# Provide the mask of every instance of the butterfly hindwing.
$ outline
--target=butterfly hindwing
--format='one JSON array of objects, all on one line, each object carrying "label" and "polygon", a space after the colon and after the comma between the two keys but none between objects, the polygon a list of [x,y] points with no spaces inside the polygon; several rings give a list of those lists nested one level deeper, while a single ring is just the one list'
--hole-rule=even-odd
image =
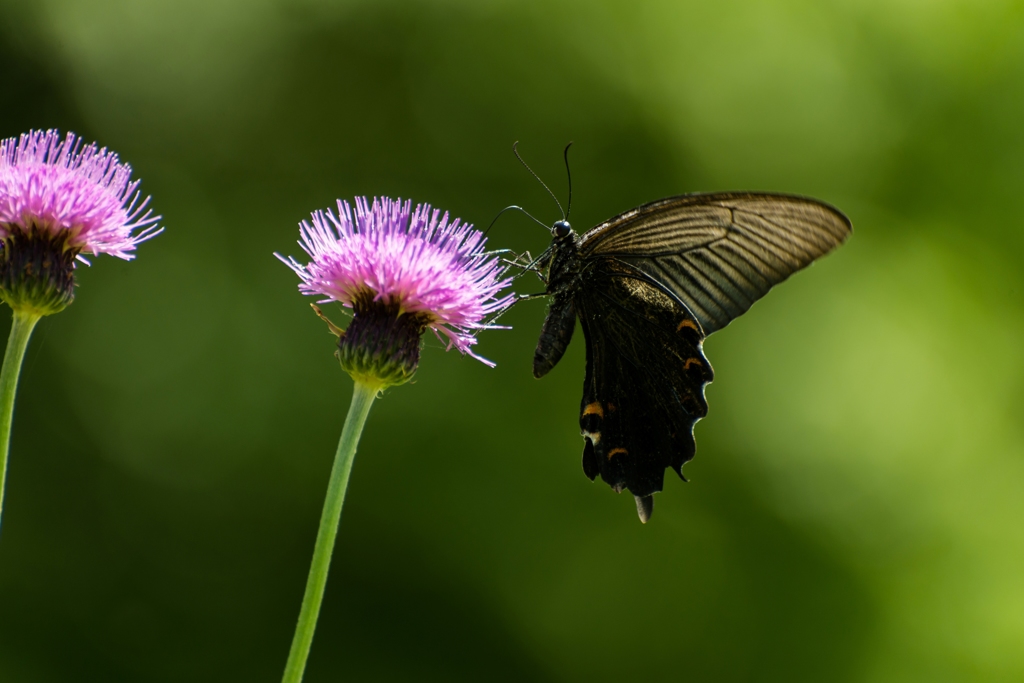
[{"label": "butterfly hindwing", "polygon": [[585,438],[583,465],[585,473],[592,479],[598,475],[619,492],[625,487],[641,500],[662,489],[665,468],[671,467],[682,476],[681,466],[694,455],[693,425],[708,412],[703,388],[713,377],[712,369],[701,349],[703,335],[694,317],[675,299],[632,268],[609,259],[596,260],[582,273],[583,285],[576,294],[576,306],[586,338],[586,373],[579,426]]}]

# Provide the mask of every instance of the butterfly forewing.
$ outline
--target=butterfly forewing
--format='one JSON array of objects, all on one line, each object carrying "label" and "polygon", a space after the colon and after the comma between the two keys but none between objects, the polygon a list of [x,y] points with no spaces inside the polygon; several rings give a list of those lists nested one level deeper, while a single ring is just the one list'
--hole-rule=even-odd
[{"label": "butterfly forewing", "polygon": [[662,489],[665,468],[671,467],[681,475],[681,466],[694,455],[693,424],[707,413],[703,386],[713,378],[712,369],[701,349],[703,336],[693,316],[677,301],[633,268],[610,259],[595,260],[582,272],[582,285],[575,298],[586,341],[587,369],[579,424],[586,439],[583,460],[584,472],[592,479],[598,474],[617,491],[626,488],[641,499]]},{"label": "butterfly forewing", "polygon": [[672,293],[696,317],[706,335],[719,329],[744,312],[773,286],[842,243],[853,229],[843,213],[817,200],[796,196],[760,193],[692,194],[653,202],[623,214],[589,231],[578,244],[583,262],[607,257],[636,267]]}]

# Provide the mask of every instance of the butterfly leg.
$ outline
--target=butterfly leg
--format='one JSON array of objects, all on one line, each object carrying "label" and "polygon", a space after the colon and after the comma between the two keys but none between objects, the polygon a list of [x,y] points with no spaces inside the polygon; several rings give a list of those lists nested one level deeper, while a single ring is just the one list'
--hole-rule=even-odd
[{"label": "butterfly leg", "polygon": [[486,328],[492,325],[503,315],[507,313],[517,304],[523,301],[544,297],[551,295],[547,292],[541,292],[524,295],[516,295],[516,297],[512,304],[494,315],[490,318],[486,319],[482,326]]},{"label": "butterfly leg", "polygon": [[515,280],[530,272],[536,274],[543,284],[547,285],[547,279],[543,270],[543,266],[540,259],[534,259],[528,251],[511,260],[505,259],[501,260],[506,264],[512,267],[519,268],[520,272],[513,276],[511,280]]},{"label": "butterfly leg", "polygon": [[533,260],[532,257],[528,251],[521,254],[516,253],[513,249],[501,249],[491,252],[487,252],[487,255],[494,255],[503,256],[507,254],[512,254],[513,258],[501,258],[501,262],[511,267],[524,268],[524,264],[527,264]]},{"label": "butterfly leg", "polygon": [[[552,250],[549,246],[538,258],[533,258],[529,251],[524,252],[519,258],[516,259],[516,263],[511,264],[521,269],[520,273],[513,277],[514,280],[528,272],[534,272],[542,283],[547,287],[548,281],[545,271],[550,263],[552,256]],[[528,262],[524,266],[518,262],[521,257],[525,257]]]}]

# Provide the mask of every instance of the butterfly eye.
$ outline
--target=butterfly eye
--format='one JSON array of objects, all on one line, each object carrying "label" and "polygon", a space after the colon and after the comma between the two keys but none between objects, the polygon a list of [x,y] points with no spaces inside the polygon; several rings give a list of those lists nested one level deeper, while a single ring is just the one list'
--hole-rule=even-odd
[{"label": "butterfly eye", "polygon": [[553,224],[552,232],[555,237],[562,238],[567,236],[571,231],[571,227],[569,223],[565,221],[558,221]]}]

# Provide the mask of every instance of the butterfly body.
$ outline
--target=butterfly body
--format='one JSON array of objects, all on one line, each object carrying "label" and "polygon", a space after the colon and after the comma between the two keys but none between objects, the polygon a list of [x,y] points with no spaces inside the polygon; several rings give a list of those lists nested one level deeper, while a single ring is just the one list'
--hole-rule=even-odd
[{"label": "butterfly body", "polygon": [[547,294],[551,297],[547,315],[543,324],[535,353],[533,370],[535,378],[540,379],[556,365],[568,347],[575,329],[576,317],[575,293],[581,290],[583,283],[579,281],[581,262],[578,252],[579,236],[570,229],[566,235],[554,237],[548,261]]},{"label": "butterfly body", "polygon": [[694,456],[693,426],[708,413],[703,390],[715,375],[701,348],[704,338],[741,314],[774,285],[843,242],[852,229],[848,219],[833,207],[809,198],[765,193],[690,194],[654,202],[617,216],[579,237],[564,220],[554,224],[552,243],[538,264],[547,269],[548,310],[534,357],[534,375],[540,378],[558,363],[571,340],[578,317],[586,340],[586,373],[580,412],[580,430],[584,437],[583,470],[592,481],[599,475],[618,493],[627,488],[635,497],[640,518],[645,523],[653,511],[653,493],[662,490],[665,469],[670,467],[682,478],[682,465]]}]

